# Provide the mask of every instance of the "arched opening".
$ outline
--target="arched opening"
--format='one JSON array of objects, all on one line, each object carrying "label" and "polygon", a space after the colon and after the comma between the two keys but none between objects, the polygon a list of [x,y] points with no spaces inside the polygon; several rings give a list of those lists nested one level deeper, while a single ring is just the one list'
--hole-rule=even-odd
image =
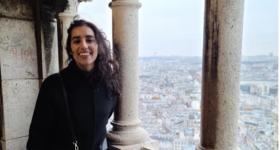
[{"label": "arched opening", "polygon": [[[204,1],[174,1],[170,2],[150,1],[141,0],[142,6],[139,11],[139,57],[140,70],[139,74],[140,82],[140,118],[145,129],[149,132],[151,137],[160,141],[160,149],[181,148],[194,148],[199,141],[200,113],[200,102],[202,41]],[[256,146],[258,142],[254,139],[250,138],[249,133],[262,134],[262,138],[273,142],[266,145],[265,140],[263,144],[267,146],[271,144],[270,148],[274,149],[277,142],[276,135],[278,135],[276,128],[277,126],[277,100],[277,96],[276,92],[277,86],[277,56],[269,57],[272,55],[277,55],[277,48],[276,5],[274,0],[268,2],[254,1],[245,1],[243,41],[241,72],[240,97],[239,140],[240,149],[245,149],[252,145]],[[252,69],[255,69],[254,64],[258,63],[254,55],[262,55],[261,58],[270,59],[267,64],[271,70],[260,73],[266,76],[268,72],[273,71],[271,79],[272,84],[266,85],[266,81],[262,81],[255,87],[259,90],[253,96],[249,89],[254,89],[256,82],[252,84],[246,82],[248,76],[252,76]],[[268,125],[262,122],[258,130],[255,126],[255,124],[248,119],[261,112]],[[260,105],[264,106],[268,106],[257,112],[252,110],[252,103],[248,102],[255,98],[259,100],[259,105],[253,109],[259,109]],[[109,11],[111,9],[107,7],[109,1],[102,4]],[[266,92],[266,96],[255,97],[261,93]],[[265,49],[269,49],[269,56],[262,57],[267,54]],[[268,24],[260,24],[264,18]],[[256,10],[269,9],[273,11],[258,11]],[[108,19],[106,23],[100,26],[108,26]],[[105,14],[93,17],[97,19]],[[257,12],[267,12],[261,15]],[[263,130],[269,128],[267,132]],[[255,46],[258,44],[262,46]],[[268,116],[264,115],[265,112]]]}]

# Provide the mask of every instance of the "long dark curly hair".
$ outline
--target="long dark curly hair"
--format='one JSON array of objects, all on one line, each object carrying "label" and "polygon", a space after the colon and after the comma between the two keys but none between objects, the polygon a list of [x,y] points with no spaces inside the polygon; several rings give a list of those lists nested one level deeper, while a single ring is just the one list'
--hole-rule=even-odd
[{"label": "long dark curly hair", "polygon": [[72,53],[71,46],[71,33],[72,31],[75,27],[86,26],[92,29],[95,35],[96,41],[97,39],[98,49],[98,53],[97,57],[95,61],[95,70],[97,74],[98,79],[104,81],[107,88],[108,88],[115,94],[120,95],[120,91],[119,70],[119,65],[116,57],[117,57],[116,50],[112,51],[110,48],[110,44],[108,40],[106,38],[105,34],[98,29],[94,24],[90,22],[85,20],[79,19],[80,20],[75,20],[69,25],[71,26],[67,29],[68,35],[66,44],[66,48],[68,56],[68,60],[69,62],[73,61],[73,56],[70,54]]}]

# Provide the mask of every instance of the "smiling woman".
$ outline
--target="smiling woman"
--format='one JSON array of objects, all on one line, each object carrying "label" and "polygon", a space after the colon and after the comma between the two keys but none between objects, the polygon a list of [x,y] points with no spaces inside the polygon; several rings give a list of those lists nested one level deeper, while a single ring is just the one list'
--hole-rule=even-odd
[{"label": "smiling woman", "polygon": [[[84,20],[74,20],[68,30],[67,46],[66,47],[70,62],[67,68],[63,69],[59,74],[54,74],[45,79],[40,89],[30,128],[29,137],[27,145],[27,150],[68,150],[79,147],[82,150],[97,150],[106,149],[102,146],[105,139],[106,129],[106,125],[115,108],[120,91],[118,77],[118,69],[116,60],[114,60],[111,54],[111,50],[107,41],[98,28],[93,24]],[[52,139],[51,143],[45,139]]]}]

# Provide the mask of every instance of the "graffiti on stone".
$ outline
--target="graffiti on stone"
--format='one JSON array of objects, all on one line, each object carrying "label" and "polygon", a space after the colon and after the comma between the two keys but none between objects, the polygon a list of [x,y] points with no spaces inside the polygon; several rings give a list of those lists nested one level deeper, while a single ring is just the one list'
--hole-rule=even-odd
[{"label": "graffiti on stone", "polygon": [[15,22],[11,20],[7,19],[5,20],[0,20],[0,47],[1,69],[1,74],[3,79],[22,78],[32,78],[37,77],[37,58],[35,38],[33,26],[32,22],[24,21],[17,21]]}]

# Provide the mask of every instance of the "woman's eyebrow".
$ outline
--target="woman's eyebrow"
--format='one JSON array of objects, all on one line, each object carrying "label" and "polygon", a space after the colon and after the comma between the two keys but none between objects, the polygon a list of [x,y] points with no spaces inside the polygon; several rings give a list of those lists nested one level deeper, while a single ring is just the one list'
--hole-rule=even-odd
[{"label": "woman's eyebrow", "polygon": [[95,38],[95,36],[93,35],[86,35],[86,38]]},{"label": "woman's eyebrow", "polygon": [[71,39],[73,40],[78,39],[80,39],[80,36],[73,36]]},{"label": "woman's eyebrow", "polygon": [[[93,35],[86,35],[86,38],[95,38],[95,36]],[[70,39],[80,39],[82,37],[78,36],[74,36]]]}]

